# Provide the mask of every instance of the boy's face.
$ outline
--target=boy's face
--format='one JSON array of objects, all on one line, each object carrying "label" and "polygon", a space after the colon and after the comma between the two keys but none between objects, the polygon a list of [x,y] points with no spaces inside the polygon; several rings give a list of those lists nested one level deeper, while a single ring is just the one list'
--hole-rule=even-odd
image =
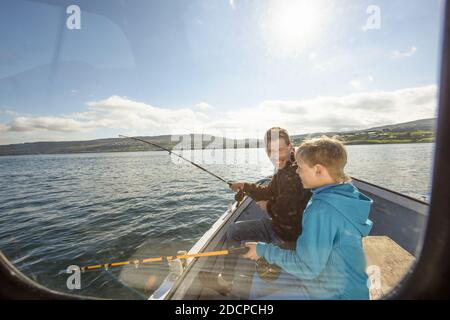
[{"label": "boy's face", "polygon": [[274,166],[279,170],[284,168],[289,160],[290,159],[290,155],[292,151],[292,144],[287,145],[284,139],[276,139],[278,140],[274,140],[269,143],[267,152],[270,159]]},{"label": "boy's face", "polygon": [[316,188],[319,184],[320,186],[320,175],[318,171],[318,168],[315,166],[310,167],[301,157],[296,157],[296,159],[298,167],[296,172],[299,176],[305,189],[309,189]]}]

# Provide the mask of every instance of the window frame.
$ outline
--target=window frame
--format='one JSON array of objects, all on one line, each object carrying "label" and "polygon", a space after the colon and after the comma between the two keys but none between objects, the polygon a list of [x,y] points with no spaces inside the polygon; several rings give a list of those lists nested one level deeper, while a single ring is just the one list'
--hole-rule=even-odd
[{"label": "window frame", "polygon": [[[448,299],[450,295],[450,288],[446,279],[450,278],[448,253],[450,246],[449,232],[450,228],[450,189],[449,185],[450,179],[450,6],[447,0],[445,6],[443,29],[441,33],[442,37],[441,58],[438,109],[438,115],[436,133],[435,152],[433,164],[433,174],[431,188],[431,197],[429,215],[424,235],[421,253],[418,260],[408,273],[384,299]],[[58,292],[47,288],[33,281],[18,270],[0,251],[0,299],[38,299],[77,300],[81,299],[88,300],[101,298]]]}]

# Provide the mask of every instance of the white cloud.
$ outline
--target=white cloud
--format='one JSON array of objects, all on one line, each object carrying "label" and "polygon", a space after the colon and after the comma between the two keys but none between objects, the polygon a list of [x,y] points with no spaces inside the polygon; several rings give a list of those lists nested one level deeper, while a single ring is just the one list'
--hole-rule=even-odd
[{"label": "white cloud", "polygon": [[8,131],[15,132],[37,131],[40,130],[50,131],[65,132],[73,132],[91,130],[96,128],[95,124],[91,124],[88,122],[80,122],[76,120],[68,118],[56,117],[16,117],[12,122],[7,125]]},{"label": "white cloud", "polygon": [[349,84],[354,90],[359,91],[367,91],[371,86],[371,85],[374,81],[374,79],[372,75],[368,75],[364,77],[359,77],[350,81]]},{"label": "white cloud", "polygon": [[200,110],[205,111],[213,109],[213,107],[207,103],[205,102],[201,102],[197,104],[196,103],[195,107]]},{"label": "white cloud", "polygon": [[[96,130],[107,129],[117,130],[117,134],[131,131],[144,135],[196,133],[201,132],[217,135],[233,136],[260,137],[267,128],[274,126],[286,127],[292,134],[327,131],[335,131],[359,129],[420,119],[434,117],[436,113],[437,85],[430,85],[391,91],[360,92],[342,96],[327,96],[304,100],[284,100],[264,101],[255,106],[226,111],[216,109],[216,113],[210,115],[187,108],[177,109],[161,108],[119,96],[112,96],[104,100],[87,102],[88,110],[63,116],[52,117],[36,116],[17,116],[9,123],[0,123],[0,130],[5,141],[5,135],[18,141],[20,136],[29,137],[34,133],[42,136],[60,133],[73,133],[85,137],[87,133],[94,134]],[[65,139],[74,139],[73,134],[66,134]]]},{"label": "white cloud", "polygon": [[390,55],[391,59],[401,59],[410,57],[414,55],[417,50],[418,49],[414,46],[413,45],[410,49],[404,52],[399,52],[401,51],[396,50]]},{"label": "white cloud", "polygon": [[3,114],[14,117],[15,116],[20,116],[20,114],[12,110],[6,109],[1,110],[0,108],[0,114]]},{"label": "white cloud", "polygon": [[155,107],[151,105],[131,100],[125,97],[113,96],[105,100],[89,102],[87,105],[91,108],[91,113],[81,115],[93,118],[97,121],[104,121],[104,126],[112,128],[133,128],[145,130],[151,129],[153,131],[169,131],[176,128],[185,129],[187,130],[199,125],[206,121],[207,117],[204,113],[198,111],[194,111],[188,108],[176,109],[171,109]]},{"label": "white cloud", "polygon": [[315,64],[314,63],[313,68],[318,71],[323,72],[327,70],[327,67],[325,65],[321,64]]},{"label": "white cloud", "polygon": [[29,116],[21,116],[17,117],[11,122],[7,124],[3,124],[9,132],[51,131],[62,132],[86,132],[104,128],[127,129],[135,129],[148,130],[152,132],[166,132],[176,128],[184,129],[184,124],[189,124],[185,129],[190,129],[194,126],[200,125],[206,120],[206,116],[201,112],[197,112],[190,109],[167,109],[159,108],[143,103],[134,101],[124,97],[112,96],[104,100],[87,102],[88,110],[84,112],[80,112],[58,117],[40,116],[35,117]]},{"label": "white cloud", "polygon": [[426,87],[409,88],[393,91],[362,92],[338,97],[319,97],[308,100],[287,101],[283,100],[277,101],[266,101],[255,107],[236,110],[228,112],[219,120],[209,123],[211,129],[217,128],[239,129],[254,133],[258,132],[262,134],[266,128],[273,126],[280,126],[288,128],[291,133],[304,133],[326,131],[335,131],[361,129],[379,125],[389,124],[410,121],[435,116],[437,88],[434,84]]},{"label": "white cloud", "polygon": [[360,80],[354,79],[355,80],[351,80],[349,83],[352,87],[354,89],[360,91],[364,89],[363,85],[362,85]]}]

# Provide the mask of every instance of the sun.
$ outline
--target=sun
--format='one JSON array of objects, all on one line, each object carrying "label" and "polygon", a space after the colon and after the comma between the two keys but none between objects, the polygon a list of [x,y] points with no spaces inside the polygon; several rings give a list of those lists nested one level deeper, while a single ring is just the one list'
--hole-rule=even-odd
[{"label": "sun", "polygon": [[328,17],[328,7],[323,0],[275,0],[270,2],[267,8],[263,13],[261,19],[261,28],[263,33],[263,37],[269,50],[273,53],[284,56],[297,56],[313,45],[318,39]]}]

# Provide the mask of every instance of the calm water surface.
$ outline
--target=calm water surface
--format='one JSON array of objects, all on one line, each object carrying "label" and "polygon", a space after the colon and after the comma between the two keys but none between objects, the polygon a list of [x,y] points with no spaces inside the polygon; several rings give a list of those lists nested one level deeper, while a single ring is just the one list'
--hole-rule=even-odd
[{"label": "calm water surface", "polygon": [[[72,264],[80,266],[125,260],[136,257],[142,258],[175,254],[177,250],[188,250],[216,220],[233,200],[233,194],[224,183],[181,161],[175,161],[165,152],[124,153],[18,156],[0,157],[0,248],[22,272],[38,282],[50,288],[66,292],[74,292],[67,289],[65,269]],[[347,171],[352,176],[423,200],[429,196],[432,156],[434,144],[400,144],[396,145],[378,145],[348,146],[349,160]],[[99,297],[132,299],[146,298],[167,274],[167,266],[156,264],[135,271],[133,276],[124,277],[124,269],[114,269],[82,273],[82,288],[74,293]],[[262,149],[237,150],[194,151],[193,159],[218,175],[228,180],[255,181],[271,174],[273,170]]]}]

